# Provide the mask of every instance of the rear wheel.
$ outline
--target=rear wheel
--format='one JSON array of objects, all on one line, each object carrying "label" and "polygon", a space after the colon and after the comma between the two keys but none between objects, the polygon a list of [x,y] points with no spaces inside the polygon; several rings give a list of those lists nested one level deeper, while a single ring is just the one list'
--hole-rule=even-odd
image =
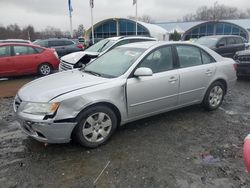
[{"label": "rear wheel", "polygon": [[216,82],[214,82],[208,89],[206,93],[205,97],[203,101],[203,106],[208,110],[214,110],[218,108],[222,103],[225,95],[225,85],[218,81]]},{"label": "rear wheel", "polygon": [[38,69],[38,73],[42,76],[44,76],[48,75],[52,73],[52,66],[47,63],[42,63],[44,64],[39,65]]},{"label": "rear wheel", "polygon": [[105,106],[94,106],[84,111],[79,115],[78,119],[78,123],[74,131],[74,135],[79,144],[80,144],[86,147],[94,148],[104,143],[109,139],[116,129],[117,127],[117,118],[115,113],[109,108]]}]

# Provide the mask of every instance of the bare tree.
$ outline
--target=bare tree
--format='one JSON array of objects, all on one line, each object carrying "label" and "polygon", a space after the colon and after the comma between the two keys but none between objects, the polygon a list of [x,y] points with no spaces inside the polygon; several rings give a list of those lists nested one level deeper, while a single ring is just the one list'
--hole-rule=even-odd
[{"label": "bare tree", "polygon": [[[147,23],[153,23],[154,22],[152,18],[148,15],[144,15],[140,17],[138,17],[138,21],[146,22]],[[128,18],[132,20],[136,20],[136,17],[134,16],[128,16]]]},{"label": "bare tree", "polygon": [[250,9],[249,9],[244,12],[240,10],[235,7],[227,6],[222,4],[218,4],[218,2],[215,2],[213,6],[207,7],[209,6],[203,6],[198,8],[195,13],[188,14],[184,16],[183,17],[183,21],[198,21],[211,20],[230,19],[237,19],[250,18]]},{"label": "bare tree", "polygon": [[80,24],[78,27],[77,32],[77,36],[80,37],[84,36],[85,30],[84,26],[82,25],[84,24]]},{"label": "bare tree", "polygon": [[18,25],[16,24],[12,24],[5,27],[1,25],[0,26],[0,39],[24,39],[28,39],[32,41],[37,39],[56,38],[70,38],[70,33],[61,31],[60,29],[49,26],[44,29],[45,30],[39,31],[35,31],[34,27],[31,25],[26,26],[22,28]]}]

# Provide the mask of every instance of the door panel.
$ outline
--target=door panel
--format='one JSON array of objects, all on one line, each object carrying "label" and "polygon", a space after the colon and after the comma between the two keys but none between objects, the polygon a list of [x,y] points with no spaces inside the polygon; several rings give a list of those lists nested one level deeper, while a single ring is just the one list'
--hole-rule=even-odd
[{"label": "door panel", "polygon": [[142,61],[139,65],[139,67],[143,67],[150,68],[154,75],[150,76],[132,77],[127,80],[127,93],[128,113],[129,119],[137,116],[141,116],[173,108],[173,107],[177,106],[178,97],[179,81],[179,77],[178,70],[173,70],[173,63],[172,46],[164,46],[154,50],[147,55]]},{"label": "door panel", "polygon": [[202,100],[206,91],[206,89],[212,78],[215,72],[215,67],[213,63],[209,64],[190,67],[182,69],[179,70],[180,78],[179,100],[179,105],[185,105],[198,102]]},{"label": "door panel", "polygon": [[10,50],[10,46],[4,46],[0,47],[0,76],[11,76],[15,74],[15,69],[13,68],[14,62],[14,61],[11,55]]},{"label": "door panel", "polygon": [[178,70],[172,70],[166,72],[153,74],[153,76],[144,77],[136,78],[132,78],[128,79],[127,84],[128,116],[131,117],[140,116],[146,114],[148,114],[166,109],[170,109],[177,106],[178,97],[179,79]]},{"label": "door panel", "polygon": [[[215,51],[221,55],[221,56],[225,57],[229,57],[231,53],[230,51],[230,47],[227,46],[227,42],[226,38],[223,38],[219,40],[217,44],[217,47]],[[223,46],[220,45],[224,44],[223,45]]]},{"label": "door panel", "polygon": [[176,48],[179,62],[180,66],[179,73],[180,77],[179,98],[178,104],[181,106],[198,102],[202,100],[207,87],[211,80],[216,70],[213,58],[208,54],[202,50],[196,47],[188,45],[177,45]]},{"label": "door panel", "polygon": [[53,40],[48,42],[49,47],[55,49],[59,57],[60,57],[66,54],[66,49],[65,44],[63,40]]},{"label": "door panel", "polygon": [[38,69],[38,65],[40,61],[40,59],[39,55],[32,47],[24,46],[14,46],[14,57],[13,55],[14,62],[14,66],[18,74],[23,74],[36,73]]},{"label": "door panel", "polygon": [[15,69],[13,67],[14,63],[14,59],[11,57],[0,57],[0,76],[11,76],[15,74]]}]

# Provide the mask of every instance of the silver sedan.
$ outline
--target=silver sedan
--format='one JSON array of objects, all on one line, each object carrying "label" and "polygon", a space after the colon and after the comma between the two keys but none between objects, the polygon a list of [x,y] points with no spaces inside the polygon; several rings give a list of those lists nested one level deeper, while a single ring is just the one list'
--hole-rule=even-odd
[{"label": "silver sedan", "polygon": [[19,119],[20,126],[25,133],[39,141],[49,143],[65,143],[74,138],[82,145],[88,147],[96,147],[108,140],[115,131],[117,127],[132,121],[161,113],[186,106],[196,104],[201,104],[208,110],[215,110],[220,106],[227,91],[232,83],[236,80],[235,63],[232,59],[224,58],[211,50],[205,47],[193,44],[178,42],[144,42],[125,45],[114,49],[95,60],[84,68],[62,72],[41,78],[29,83],[20,89],[14,101],[14,109]]}]

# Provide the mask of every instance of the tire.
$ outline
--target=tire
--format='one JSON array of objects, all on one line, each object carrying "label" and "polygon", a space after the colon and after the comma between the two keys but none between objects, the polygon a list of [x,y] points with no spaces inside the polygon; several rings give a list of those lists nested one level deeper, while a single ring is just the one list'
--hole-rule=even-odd
[{"label": "tire", "polygon": [[117,127],[117,117],[113,110],[106,106],[100,106],[102,105],[98,106],[94,106],[89,108],[85,111],[82,112],[77,118],[77,122],[78,122],[74,130],[73,135],[77,142],[83,146],[91,148],[99,147],[98,146],[105,143],[111,136],[115,131]]},{"label": "tire", "polygon": [[203,103],[202,103],[205,109],[210,111],[215,110],[222,104],[225,94],[226,90],[225,89],[225,85],[222,83],[218,81],[217,81],[213,83],[212,83],[208,89],[204,98]]},{"label": "tire", "polygon": [[52,73],[52,66],[51,65],[47,63],[42,63],[44,64],[39,65],[38,69],[38,73],[39,75],[44,76],[48,75]]}]

